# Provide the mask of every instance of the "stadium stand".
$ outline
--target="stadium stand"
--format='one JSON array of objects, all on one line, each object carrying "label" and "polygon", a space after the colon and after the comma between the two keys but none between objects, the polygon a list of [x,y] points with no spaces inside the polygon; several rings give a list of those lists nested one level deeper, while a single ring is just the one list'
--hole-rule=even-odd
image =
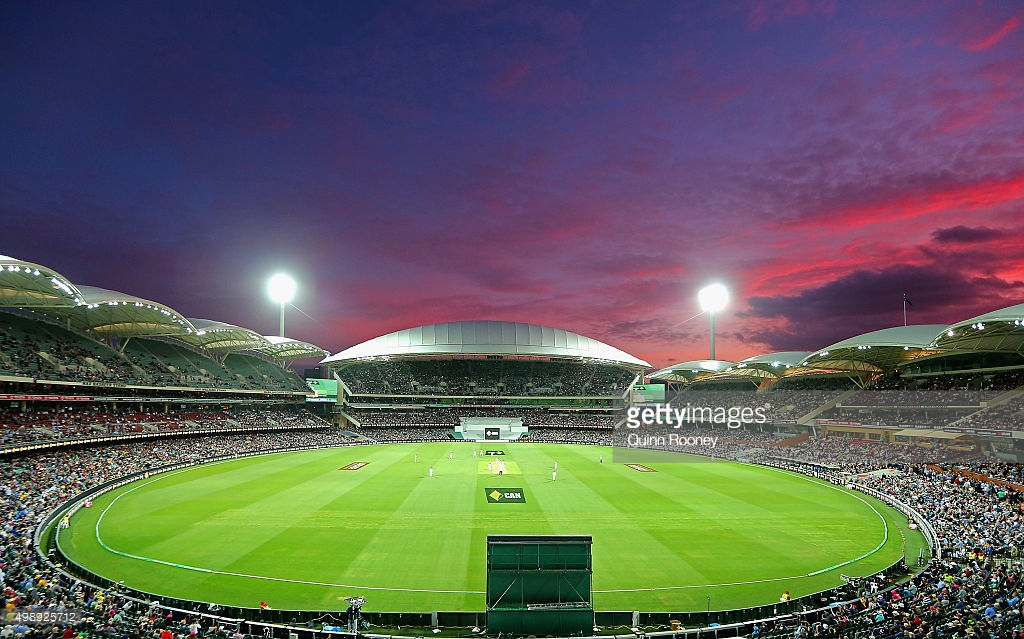
[{"label": "stadium stand", "polygon": [[523,361],[513,360],[460,359],[444,360],[361,362],[343,369],[342,378],[355,395],[378,394],[445,396],[553,395],[560,396],[601,395],[606,396],[621,396],[635,376],[630,371],[594,365]]},{"label": "stadium stand", "polygon": [[[523,441],[610,444],[628,386],[647,368],[646,363],[589,338],[552,328],[506,322],[463,322],[408,329],[371,340],[323,361],[346,387],[338,411],[351,417],[356,436],[305,410],[305,384],[284,365],[304,354],[327,354],[314,346],[265,338],[248,330],[203,320],[189,320],[165,307],[110,291],[80,287],[44,268],[0,257],[0,289],[8,306],[0,310],[0,387],[3,460],[0,464],[0,580],[5,606],[61,606],[88,610],[92,614],[77,624],[32,629],[4,623],[3,638],[40,636],[169,639],[180,636],[229,637],[235,629],[209,617],[170,611],[157,602],[143,607],[115,589],[93,587],[62,572],[33,546],[35,529],[56,507],[89,488],[135,472],[232,453],[376,442],[444,440],[464,416],[516,416],[531,428]],[[945,554],[897,584],[879,575],[856,584],[857,596],[820,610],[779,616],[732,629],[747,636],[898,639],[1024,639],[1021,551],[1024,544],[1021,509],[1024,475],[1014,438],[984,433],[1024,431],[1024,304],[947,326],[888,329],[843,341],[813,353],[772,354],[738,362],[687,362],[666,373],[672,403],[766,409],[769,419],[762,427],[731,429],[701,425],[687,434],[720,437],[715,457],[790,468],[884,494],[918,511],[936,532]],[[898,436],[907,424],[947,430],[951,438]],[[107,443],[112,434],[146,437],[145,441]],[[121,335],[112,329],[115,313],[123,313]],[[411,403],[409,396],[457,401]],[[845,430],[829,430],[829,422],[843,422]]]},{"label": "stadium stand", "polygon": [[407,427],[430,426],[453,428],[459,424],[460,418],[477,416],[498,417],[520,417],[525,425],[533,427],[558,428],[579,428],[612,429],[615,424],[615,415],[603,412],[572,413],[551,411],[546,409],[512,408],[484,409],[480,408],[462,407],[464,408],[434,408],[409,411],[370,409],[350,409],[350,415],[358,420],[361,428],[397,426]]},{"label": "stadium stand", "polygon": [[29,412],[5,408],[0,411],[0,422],[3,438],[0,442],[0,450],[15,445],[35,444],[132,434],[161,434],[183,430],[235,429],[239,430],[257,428],[305,428],[326,427],[327,423],[303,410],[292,408],[272,411],[247,408],[228,411],[210,410],[143,411],[106,410],[99,407],[65,406],[59,405]]},{"label": "stadium stand", "polygon": [[[105,589],[90,587],[42,563],[33,550],[33,531],[48,511],[85,489],[131,473],[172,463],[238,453],[273,450],[298,446],[323,446],[352,444],[352,438],[311,415],[294,413],[286,417],[249,412],[243,419],[251,422],[288,422],[301,430],[232,435],[185,437],[58,452],[37,452],[9,458],[0,467],[3,489],[0,505],[0,575],[5,603],[18,608],[37,606],[86,610],[91,614],[75,625],[72,637],[80,631],[95,631],[106,636],[151,636],[156,639],[163,627],[180,628],[182,619],[155,614],[157,608],[127,610],[119,600]],[[26,636],[26,631],[8,622],[14,636]],[[207,628],[202,636],[215,636],[216,630]],[[58,634],[71,625],[58,626]],[[224,418],[217,416],[214,424]]]},{"label": "stadium stand", "polygon": [[192,389],[269,390],[300,392],[305,390],[305,385],[295,373],[256,355],[231,354],[222,363],[189,344],[153,339],[131,339],[120,353],[103,343],[54,325],[0,312],[0,375],[12,379],[22,378],[33,383],[49,381],[95,386],[152,387],[172,387]]},{"label": "stadium stand", "polygon": [[[757,636],[880,637],[896,636],[901,632],[924,636],[948,636],[971,629],[996,637],[1019,626],[1021,619],[1020,564],[1011,563],[1024,542],[1019,509],[1020,497],[990,482],[915,463],[905,466],[906,472],[858,478],[865,486],[885,492],[923,512],[936,528],[949,552],[944,561],[934,563],[908,581],[892,585],[882,578],[867,579],[859,585],[859,597],[815,615],[776,618],[758,627]],[[52,507],[84,489],[128,473],[177,461],[239,451],[272,450],[297,443],[323,445],[350,443],[351,439],[332,429],[314,432],[275,432],[246,438],[227,436],[168,439],[157,445],[137,444],[91,448],[83,451],[32,454],[14,458],[2,468],[4,495],[0,516],[4,522],[0,553],[4,566],[5,597],[18,605],[64,606],[92,611],[92,616],[74,626],[71,631],[110,637],[158,637],[165,626],[179,631],[196,621],[186,615],[161,613],[159,606],[125,611],[126,600],[111,590],[93,588],[52,569],[31,552],[31,533],[37,521]],[[959,467],[1008,479],[1020,479],[1021,465],[970,459]],[[863,454],[852,445],[831,450],[834,460],[848,467],[856,466]],[[207,637],[226,636],[232,629],[203,619],[198,635]],[[746,444],[772,445],[775,437],[764,437]],[[57,624],[57,635],[65,630]]]}]

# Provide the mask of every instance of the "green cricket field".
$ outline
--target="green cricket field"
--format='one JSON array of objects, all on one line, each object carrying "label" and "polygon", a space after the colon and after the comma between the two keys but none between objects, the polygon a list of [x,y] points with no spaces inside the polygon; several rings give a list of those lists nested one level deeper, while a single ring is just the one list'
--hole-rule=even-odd
[{"label": "green cricket field", "polygon": [[148,593],[253,608],[263,600],[276,609],[344,610],[347,597],[365,596],[365,610],[397,612],[484,611],[486,538],[488,534],[591,534],[595,610],[687,611],[720,610],[772,603],[787,589],[796,597],[841,584],[840,575],[869,575],[906,555],[915,561],[925,542],[898,512],[867,496],[802,475],[759,466],[680,456],[633,466],[615,462],[612,448],[559,444],[452,442],[359,446],[270,454],[211,463],[151,476],[104,494],[72,517],[70,529],[60,531],[59,544],[68,557],[97,574]]}]

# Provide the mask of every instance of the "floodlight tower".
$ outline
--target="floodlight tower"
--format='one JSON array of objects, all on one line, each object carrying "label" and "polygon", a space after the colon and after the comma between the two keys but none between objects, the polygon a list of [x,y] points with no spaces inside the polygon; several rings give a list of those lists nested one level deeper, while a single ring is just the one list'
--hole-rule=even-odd
[{"label": "floodlight tower", "polygon": [[713,283],[701,289],[698,293],[698,299],[701,309],[709,314],[710,322],[710,360],[715,360],[715,330],[714,323],[715,313],[725,308],[729,300],[729,292],[727,288],[720,283]]},{"label": "floodlight tower", "polygon": [[297,287],[295,280],[286,274],[279,273],[272,276],[268,281],[267,290],[269,296],[272,300],[280,305],[280,318],[279,331],[280,337],[285,337],[285,326],[284,322],[285,312],[285,307],[294,297]]}]

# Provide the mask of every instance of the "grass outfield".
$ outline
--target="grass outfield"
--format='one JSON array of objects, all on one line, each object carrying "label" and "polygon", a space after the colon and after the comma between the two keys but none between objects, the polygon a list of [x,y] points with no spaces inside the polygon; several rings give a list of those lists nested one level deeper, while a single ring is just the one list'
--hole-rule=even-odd
[{"label": "grass outfield", "polygon": [[[276,609],[345,609],[345,598],[363,594],[367,611],[483,611],[484,606],[486,534],[592,534],[594,603],[597,610],[704,611],[710,594],[712,609],[728,609],[775,602],[786,588],[796,597],[840,584],[840,573],[863,576],[893,563],[905,552],[915,560],[924,542],[920,534],[908,530],[903,516],[873,499],[804,477],[763,467],[730,463],[648,463],[656,472],[641,472],[613,462],[610,448],[553,444],[473,444],[455,442],[352,447],[267,455],[205,465],[141,480],[103,496],[74,516],[71,528],[60,533],[60,546],[69,557],[98,574],[140,590],[182,598],[254,608],[263,599]],[[523,488],[527,503],[488,503],[485,488]],[[493,458],[473,457],[473,449],[506,450],[506,475],[498,476],[486,470]],[[858,562],[807,576],[871,552]],[[340,468],[359,461],[369,463],[355,471]],[[558,461],[557,481],[552,481],[552,467]]]}]

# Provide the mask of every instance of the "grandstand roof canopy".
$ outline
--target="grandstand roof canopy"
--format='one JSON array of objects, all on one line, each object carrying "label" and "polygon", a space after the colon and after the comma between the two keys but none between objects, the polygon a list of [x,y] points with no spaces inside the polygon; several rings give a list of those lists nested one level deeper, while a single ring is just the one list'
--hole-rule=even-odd
[{"label": "grandstand roof canopy", "polygon": [[321,358],[329,354],[324,349],[303,341],[277,336],[264,336],[250,329],[208,319],[189,319],[198,332],[178,337],[182,341],[214,353],[255,352],[284,361],[317,357]]},{"label": "grandstand roof canopy", "polygon": [[650,379],[659,379],[669,381],[688,383],[717,374],[735,365],[731,362],[718,360],[695,360],[679,363],[649,374]]},{"label": "grandstand roof canopy", "polygon": [[892,371],[907,361],[943,352],[932,344],[935,336],[945,329],[945,325],[912,325],[884,329],[867,333],[846,339],[811,354],[799,363],[803,371],[826,369],[855,372],[884,373]]},{"label": "grandstand roof canopy", "polygon": [[68,308],[62,307],[35,309],[39,312],[63,320],[70,320],[71,325],[75,328],[105,337],[114,336],[124,337],[137,336],[178,336],[196,332],[195,327],[179,313],[170,308],[152,301],[118,292],[91,286],[79,286],[84,304]]},{"label": "grandstand roof canopy", "polygon": [[0,254],[0,306],[22,308],[51,307],[71,307],[85,303],[82,292],[66,278],[55,271],[46,267]]},{"label": "grandstand roof canopy", "polygon": [[1004,351],[1024,353],[1024,304],[1018,304],[974,317],[950,326],[934,337],[933,346],[938,349],[965,351]]},{"label": "grandstand roof canopy", "polygon": [[726,369],[722,374],[730,376],[745,376],[763,378],[779,378],[786,374],[788,370],[801,364],[810,354],[809,352],[797,351],[787,351],[759,355],[745,359]]},{"label": "grandstand roof canopy", "polygon": [[221,322],[204,319],[189,319],[197,332],[178,338],[185,342],[212,352],[226,352],[250,350],[255,350],[267,343],[265,338],[253,330]]},{"label": "grandstand roof canopy", "polygon": [[420,357],[466,355],[499,355],[567,358],[610,363],[638,370],[650,368],[648,363],[600,341],[561,329],[523,323],[486,320],[442,323],[405,329],[375,338],[349,348],[323,360],[323,364],[344,364],[363,359],[399,357]]},{"label": "grandstand roof canopy", "polygon": [[241,351],[259,352],[283,361],[288,360],[324,357],[328,352],[312,344],[293,339],[265,337],[250,329],[211,320],[189,320],[173,309],[159,303],[118,292],[96,287],[76,285],[52,269],[0,254],[0,307],[30,310],[102,338],[117,337],[147,337],[168,336],[214,353]]},{"label": "grandstand roof canopy", "polygon": [[329,352],[317,346],[307,342],[278,336],[263,336],[267,343],[254,350],[281,360],[294,360],[329,356]]}]

